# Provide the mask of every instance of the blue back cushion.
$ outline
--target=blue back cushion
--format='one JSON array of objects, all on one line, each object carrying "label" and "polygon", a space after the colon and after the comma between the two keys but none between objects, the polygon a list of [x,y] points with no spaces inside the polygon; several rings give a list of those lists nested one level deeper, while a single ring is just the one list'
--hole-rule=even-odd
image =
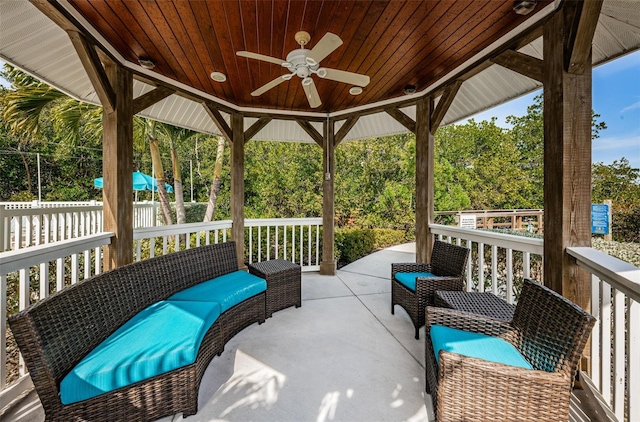
[{"label": "blue back cushion", "polygon": [[265,280],[244,271],[239,270],[215,278],[181,291],[169,297],[169,301],[213,301],[220,304],[221,312],[225,312],[232,307],[253,296],[266,291],[267,286]]},{"label": "blue back cushion", "polygon": [[439,351],[444,350],[469,357],[477,358],[492,362],[529,369],[533,369],[531,365],[511,343],[499,338],[438,325],[435,325],[430,327],[430,334],[433,348],[436,360],[439,364]]},{"label": "blue back cushion", "polygon": [[395,274],[395,279],[402,284],[414,292],[416,288],[416,277],[437,277],[433,274],[428,272],[399,272]]},{"label": "blue back cushion", "polygon": [[61,402],[66,405],[84,400],[173,370],[194,363],[201,343],[207,331],[220,315],[220,305],[214,302],[180,302],[160,301],[143,310],[128,321],[84,358],[62,381],[60,387]]}]

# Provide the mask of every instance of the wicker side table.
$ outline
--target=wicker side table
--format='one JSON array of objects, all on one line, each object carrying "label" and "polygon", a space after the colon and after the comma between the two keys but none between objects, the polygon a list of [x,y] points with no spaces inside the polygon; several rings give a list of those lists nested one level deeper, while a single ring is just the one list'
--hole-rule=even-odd
[{"label": "wicker side table", "polygon": [[301,266],[282,259],[276,259],[247,265],[251,274],[265,279],[267,283],[266,300],[266,318],[272,317],[273,312],[292,306],[301,307]]},{"label": "wicker side table", "polygon": [[440,291],[436,291],[434,298],[434,302],[435,306],[449,308],[460,311],[468,312],[498,320],[508,322],[512,320],[515,308],[515,305],[509,304],[500,298],[489,292]]}]

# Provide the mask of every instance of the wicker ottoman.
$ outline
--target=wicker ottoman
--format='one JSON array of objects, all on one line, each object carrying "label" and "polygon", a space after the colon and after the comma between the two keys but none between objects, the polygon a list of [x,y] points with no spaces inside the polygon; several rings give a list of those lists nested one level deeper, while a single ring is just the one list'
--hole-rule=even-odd
[{"label": "wicker ottoman", "polygon": [[282,259],[277,259],[250,264],[248,267],[250,273],[257,276],[265,279],[267,283],[266,300],[266,318],[272,317],[273,312],[292,306],[301,307],[301,266]]},{"label": "wicker ottoman", "polygon": [[436,291],[434,297],[435,306],[448,308],[460,311],[468,312],[498,320],[508,322],[512,320],[515,309],[515,305],[509,304],[502,299],[488,292],[441,291]]}]

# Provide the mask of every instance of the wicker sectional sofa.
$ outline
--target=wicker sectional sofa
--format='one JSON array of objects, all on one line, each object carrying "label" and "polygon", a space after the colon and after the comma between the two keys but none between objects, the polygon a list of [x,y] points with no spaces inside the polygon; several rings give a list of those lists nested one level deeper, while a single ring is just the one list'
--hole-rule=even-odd
[{"label": "wicker sectional sofa", "polygon": [[[185,250],[135,263],[97,275],[67,288],[10,317],[9,322],[49,421],[110,420],[147,421],[182,412],[185,417],[197,412],[199,386],[204,372],[213,357],[222,353],[226,342],[241,330],[255,322],[263,323],[266,316],[266,281],[238,269],[235,242],[229,242]],[[96,371],[95,358],[104,360],[104,368]],[[105,390],[104,381],[112,386]]]}]

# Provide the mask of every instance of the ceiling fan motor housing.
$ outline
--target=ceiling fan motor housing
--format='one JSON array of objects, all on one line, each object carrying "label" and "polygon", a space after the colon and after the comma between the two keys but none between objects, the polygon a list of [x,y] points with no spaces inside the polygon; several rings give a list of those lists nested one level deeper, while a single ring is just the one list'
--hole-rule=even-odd
[{"label": "ceiling fan motor housing", "polygon": [[291,67],[287,66],[291,72],[295,74],[301,78],[305,78],[309,76],[318,69],[319,65],[311,66],[308,64],[306,59],[311,50],[305,49],[295,49],[288,54],[286,58],[286,62],[290,63]]}]

